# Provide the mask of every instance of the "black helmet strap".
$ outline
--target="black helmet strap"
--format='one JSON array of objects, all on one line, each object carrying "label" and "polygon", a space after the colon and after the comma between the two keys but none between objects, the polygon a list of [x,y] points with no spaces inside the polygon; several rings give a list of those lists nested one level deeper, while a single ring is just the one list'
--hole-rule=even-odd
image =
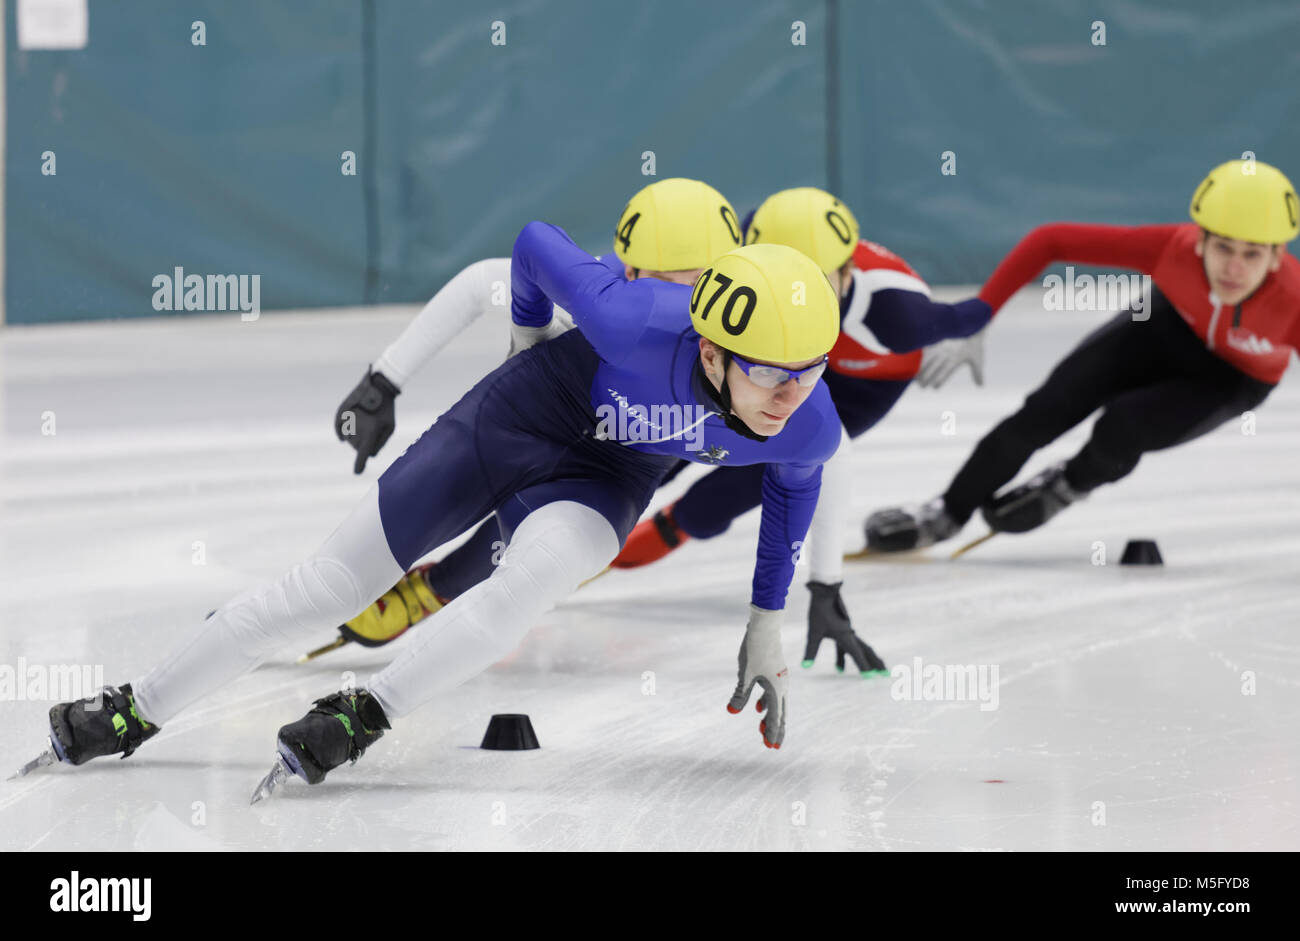
[{"label": "black helmet strap", "polygon": [[769,437],[755,432],[733,413],[728,378],[729,367],[732,359],[731,351],[721,347],[723,354],[723,377],[720,389],[715,389],[711,381],[705,376],[704,384],[706,391],[721,410],[721,416],[728,428],[744,437],[760,442],[765,442]]}]

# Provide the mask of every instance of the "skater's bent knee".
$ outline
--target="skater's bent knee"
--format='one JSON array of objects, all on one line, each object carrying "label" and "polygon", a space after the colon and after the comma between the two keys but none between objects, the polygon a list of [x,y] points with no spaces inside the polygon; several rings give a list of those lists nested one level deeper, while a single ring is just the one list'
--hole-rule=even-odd
[{"label": "skater's bent knee", "polygon": [[583,581],[599,573],[618,554],[618,538],[611,524],[597,511],[576,502],[563,501],[546,505],[530,513],[518,526],[501,560],[502,573],[517,572],[536,584],[546,594],[569,593]]},{"label": "skater's bent knee", "polygon": [[[315,556],[295,566],[271,583],[239,597],[221,608],[222,621],[247,644],[255,648],[267,645],[273,648],[278,644],[342,624],[362,611],[372,600],[368,589],[350,568],[333,558]],[[375,589],[379,594],[390,585]]]}]

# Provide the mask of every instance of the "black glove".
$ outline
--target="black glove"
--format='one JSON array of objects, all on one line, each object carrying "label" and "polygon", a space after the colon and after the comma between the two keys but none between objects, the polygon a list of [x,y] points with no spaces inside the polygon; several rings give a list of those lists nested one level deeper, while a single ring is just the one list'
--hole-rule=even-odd
[{"label": "black glove", "polygon": [[841,583],[829,585],[813,581],[808,583],[811,597],[808,619],[808,638],[802,666],[807,669],[812,666],[822,639],[834,639],[836,646],[836,669],[843,673],[846,656],[852,657],[862,676],[868,676],[877,671],[886,671],[886,666],[873,650],[853,632],[848,613],[840,594]]},{"label": "black glove", "polygon": [[373,457],[387,441],[395,429],[394,399],[401,392],[382,373],[374,372],[368,367],[367,374],[341,404],[335,416],[335,430],[340,441],[347,441],[358,452],[353,472],[360,475],[368,458]]}]

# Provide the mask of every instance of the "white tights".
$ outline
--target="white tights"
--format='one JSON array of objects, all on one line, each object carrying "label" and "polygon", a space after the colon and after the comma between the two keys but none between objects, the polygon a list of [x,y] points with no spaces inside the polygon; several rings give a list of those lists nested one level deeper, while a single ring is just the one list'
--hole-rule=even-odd
[{"label": "white tights", "polygon": [[[292,643],[311,643],[357,615],[394,585],[404,572],[391,553],[381,525],[376,484],[314,555],[269,584],[227,601],[197,632],[146,675],[132,684],[139,713],[151,723],[165,724],[188,705],[214,691]],[[390,719],[407,715],[442,691],[461,684],[508,654],[547,611],[608,564],[619,551],[618,539],[611,525],[597,512],[573,501],[558,501],[533,510],[520,524],[493,575],[416,627],[404,652],[367,685]]]}]

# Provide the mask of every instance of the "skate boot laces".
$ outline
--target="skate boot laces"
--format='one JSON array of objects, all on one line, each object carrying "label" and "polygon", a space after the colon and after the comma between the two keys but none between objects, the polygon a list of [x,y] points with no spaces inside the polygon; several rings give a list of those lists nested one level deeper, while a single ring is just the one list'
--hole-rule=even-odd
[{"label": "skate boot laces", "polygon": [[346,730],[349,738],[348,761],[354,764],[371,744],[383,735],[383,731],[392,728],[378,703],[364,689],[353,692],[341,691],[315,701],[311,713],[330,716],[338,720]]}]

